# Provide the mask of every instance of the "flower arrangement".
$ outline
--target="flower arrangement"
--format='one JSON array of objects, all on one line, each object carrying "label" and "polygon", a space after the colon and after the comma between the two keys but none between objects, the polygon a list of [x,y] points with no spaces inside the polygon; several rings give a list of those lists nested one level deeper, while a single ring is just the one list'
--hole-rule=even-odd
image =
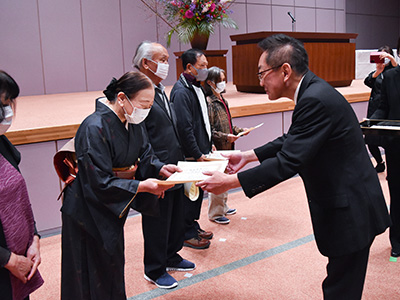
[{"label": "flower arrangement", "polygon": [[172,34],[177,32],[179,41],[183,43],[189,43],[196,34],[209,37],[209,35],[214,33],[215,24],[220,24],[226,28],[238,28],[236,22],[228,16],[233,12],[229,8],[235,0],[155,0],[162,6],[164,16],[166,17],[167,21],[174,25],[170,25],[172,29],[167,33],[167,45],[170,45]]}]

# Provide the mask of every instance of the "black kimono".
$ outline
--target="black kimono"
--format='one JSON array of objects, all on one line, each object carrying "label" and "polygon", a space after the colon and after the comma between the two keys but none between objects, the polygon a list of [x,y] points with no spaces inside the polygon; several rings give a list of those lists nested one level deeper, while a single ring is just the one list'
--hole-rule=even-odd
[{"label": "black kimono", "polygon": [[[75,149],[78,162],[78,173],[74,182],[65,191],[62,212],[63,225],[62,232],[62,280],[61,299],[108,299],[113,300],[126,299],[124,277],[124,243],[123,228],[130,205],[137,200],[138,180],[118,178],[114,174],[113,169],[132,166],[139,159],[139,165],[135,179],[142,179],[157,176],[163,164],[155,156],[148,141],[143,124],[136,125],[130,124],[126,127],[119,118],[106,104],[102,103],[102,99],[98,99],[96,103],[96,111],[85,119],[78,130],[75,139]],[[157,201],[157,197],[153,194],[154,198],[149,200]]]}]

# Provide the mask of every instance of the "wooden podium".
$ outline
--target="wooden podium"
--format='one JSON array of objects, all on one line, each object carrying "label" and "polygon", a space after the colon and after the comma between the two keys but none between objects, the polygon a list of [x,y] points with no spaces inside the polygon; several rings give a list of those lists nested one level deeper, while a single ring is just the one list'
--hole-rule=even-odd
[{"label": "wooden podium", "polygon": [[309,57],[309,66],[310,70],[333,86],[337,87],[342,86],[349,86],[355,77],[355,43],[351,43],[349,39],[355,39],[358,34],[346,33],[334,33],[280,32],[256,32],[247,34],[231,35],[231,40],[237,44],[232,47],[233,82],[236,86],[237,90],[243,92],[249,92],[264,93],[264,89],[259,85],[259,81],[257,77],[259,58],[262,52],[257,43],[265,38],[274,34],[282,33],[295,38],[303,42]]},{"label": "wooden podium", "polygon": [[[227,75],[227,71],[226,54],[229,50],[202,50],[202,51],[206,57],[208,62],[208,68],[213,67],[211,66],[216,66],[224,70],[225,70],[225,74]],[[181,56],[184,52],[173,52],[176,57],[176,70],[177,78],[178,80],[180,75],[183,71],[183,68],[182,63]]]}]

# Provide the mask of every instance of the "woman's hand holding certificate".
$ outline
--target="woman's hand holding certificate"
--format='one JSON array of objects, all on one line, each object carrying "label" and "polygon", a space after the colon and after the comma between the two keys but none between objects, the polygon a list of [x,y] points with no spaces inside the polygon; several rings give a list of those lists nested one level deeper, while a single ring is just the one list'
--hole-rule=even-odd
[{"label": "woman's hand holding certificate", "polygon": [[245,135],[246,135],[253,130],[262,126],[265,123],[261,123],[253,127],[247,129],[237,134],[237,138],[238,137]]}]

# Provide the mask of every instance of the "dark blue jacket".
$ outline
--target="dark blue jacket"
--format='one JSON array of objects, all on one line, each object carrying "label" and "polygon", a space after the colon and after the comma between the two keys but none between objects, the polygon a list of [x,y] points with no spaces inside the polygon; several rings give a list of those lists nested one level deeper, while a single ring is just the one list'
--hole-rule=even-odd
[{"label": "dark blue jacket", "polygon": [[192,157],[196,159],[200,158],[204,154],[208,154],[211,150],[211,140],[207,133],[198,97],[191,83],[187,81],[185,77],[181,74],[180,78],[175,84],[171,92],[171,96],[170,96],[177,119],[178,130],[185,156],[188,158]]}]

